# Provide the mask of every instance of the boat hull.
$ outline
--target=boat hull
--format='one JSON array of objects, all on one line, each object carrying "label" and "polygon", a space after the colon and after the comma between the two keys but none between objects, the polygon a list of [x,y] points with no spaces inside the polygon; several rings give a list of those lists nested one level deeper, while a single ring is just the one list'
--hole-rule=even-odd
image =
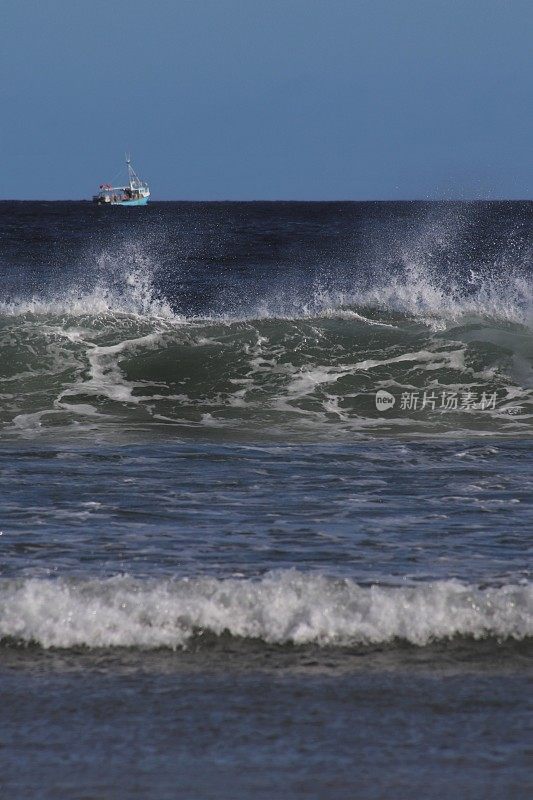
[{"label": "boat hull", "polygon": [[149,197],[144,197],[142,198],[133,199],[129,200],[111,201],[106,201],[99,199],[94,200],[98,205],[105,206],[143,206],[147,205]]}]

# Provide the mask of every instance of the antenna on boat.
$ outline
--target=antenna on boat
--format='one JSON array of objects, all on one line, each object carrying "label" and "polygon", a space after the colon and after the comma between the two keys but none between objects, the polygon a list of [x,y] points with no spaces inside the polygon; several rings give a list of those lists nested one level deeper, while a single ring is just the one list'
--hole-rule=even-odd
[{"label": "antenna on boat", "polygon": [[129,185],[130,189],[133,189],[135,180],[139,180],[131,165],[131,154],[126,151],[125,156],[128,173]]}]

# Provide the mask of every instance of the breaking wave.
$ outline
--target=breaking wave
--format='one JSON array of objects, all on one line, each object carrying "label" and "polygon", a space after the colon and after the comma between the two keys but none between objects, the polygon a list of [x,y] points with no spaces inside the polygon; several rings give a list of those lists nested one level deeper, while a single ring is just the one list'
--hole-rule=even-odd
[{"label": "breaking wave", "polygon": [[450,580],[398,587],[362,586],[348,579],[343,580],[289,570],[269,573],[259,579],[219,579],[204,577],[194,579],[143,581],[123,576],[110,579],[77,580],[3,579],[0,583],[0,639],[38,644],[46,648],[90,647],[183,648],[196,636],[206,633],[260,640],[270,644],[341,646],[381,644],[400,640],[419,646],[459,636],[473,638],[522,639],[533,636],[533,591],[531,585],[510,585],[482,588]]},{"label": "breaking wave", "polygon": [[[60,293],[13,298],[0,303],[0,345],[3,356],[0,368],[1,423],[11,431],[89,424],[168,424],[212,429],[257,426],[282,433],[337,428],[354,432],[444,433],[459,429],[473,433],[529,431],[533,408],[532,283],[525,271],[495,268],[481,276],[472,272],[463,280],[437,277],[427,264],[405,256],[401,270],[359,275],[351,286],[314,283],[310,290],[271,285],[267,295],[257,291],[232,308],[216,308],[204,314],[181,313],[177,296],[171,301],[157,281],[157,269],[140,245],[126,245],[119,254],[104,252],[97,260],[97,268],[78,284],[65,287]],[[396,405],[384,416],[373,403],[378,389],[394,395]],[[403,396],[417,394],[415,407],[401,407]],[[424,402],[424,393],[434,398],[431,406]]]},{"label": "breaking wave", "polygon": [[277,279],[270,280],[267,292],[256,289],[240,292],[241,304],[231,300],[223,307],[213,301],[212,307],[197,315],[185,314],[180,307],[180,298],[168,298],[156,281],[161,270],[141,243],[123,243],[118,251],[105,250],[95,257],[88,270],[76,279],[69,275],[68,285],[31,295],[23,294],[0,301],[0,316],[14,317],[60,315],[70,317],[128,315],[183,323],[196,318],[228,323],[266,319],[302,320],[322,317],[359,318],[371,323],[372,319],[357,313],[357,309],[379,314],[406,316],[438,330],[473,319],[528,326],[533,324],[533,283],[529,270],[502,261],[480,271],[470,268],[465,276],[440,272],[418,252],[414,255],[409,249],[402,254],[400,267],[389,264],[348,275],[335,274],[333,281],[325,276],[314,278],[309,286]]}]

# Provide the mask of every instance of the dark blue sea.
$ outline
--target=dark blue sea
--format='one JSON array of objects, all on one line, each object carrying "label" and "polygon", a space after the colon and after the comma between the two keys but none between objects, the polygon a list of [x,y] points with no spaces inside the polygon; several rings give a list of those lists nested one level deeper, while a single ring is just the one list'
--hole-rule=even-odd
[{"label": "dark blue sea", "polygon": [[530,572],[533,534],[533,205],[529,203],[153,203],[144,209],[94,207],[91,203],[1,202],[0,224],[0,788],[8,800],[290,800],[521,799],[530,796],[533,596]]}]

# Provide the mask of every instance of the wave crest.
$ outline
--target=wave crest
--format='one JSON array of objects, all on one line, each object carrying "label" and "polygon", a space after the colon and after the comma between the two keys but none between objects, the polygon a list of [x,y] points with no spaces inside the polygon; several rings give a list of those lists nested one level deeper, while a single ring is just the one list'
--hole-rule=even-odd
[{"label": "wave crest", "polygon": [[219,322],[229,322],[271,319],[300,320],[326,316],[345,318],[351,312],[368,321],[368,310],[386,317],[380,321],[387,325],[387,315],[401,315],[435,327],[444,327],[472,317],[529,326],[533,324],[533,286],[529,263],[504,261],[492,264],[458,270],[452,265],[446,270],[440,262],[432,260],[433,250],[425,237],[414,246],[403,245],[395,255],[364,267],[347,262],[342,269],[318,270],[311,264],[308,280],[281,273],[270,276],[266,284],[243,278],[236,296],[221,291],[219,300],[211,298],[209,307],[200,302],[197,313],[192,313],[186,299],[187,291],[176,273],[170,276],[152,255],[149,246],[136,240],[124,242],[91,255],[86,264],[61,274],[62,285],[30,296],[23,293],[0,302],[0,316],[48,315],[99,316],[118,314],[182,322],[188,319],[207,319]]},{"label": "wave crest", "polygon": [[260,640],[272,644],[316,644],[324,646],[341,646],[377,644],[400,640],[419,646],[461,635],[475,638],[523,639],[533,635],[533,590],[530,584],[481,588],[450,580],[401,587],[361,586],[348,579],[342,580],[290,570],[265,574],[261,579],[218,579],[207,577],[177,580],[143,581],[125,577],[102,580],[2,580],[0,584],[0,638],[37,643],[46,648],[97,647],[182,648],[198,633],[207,632]]}]

